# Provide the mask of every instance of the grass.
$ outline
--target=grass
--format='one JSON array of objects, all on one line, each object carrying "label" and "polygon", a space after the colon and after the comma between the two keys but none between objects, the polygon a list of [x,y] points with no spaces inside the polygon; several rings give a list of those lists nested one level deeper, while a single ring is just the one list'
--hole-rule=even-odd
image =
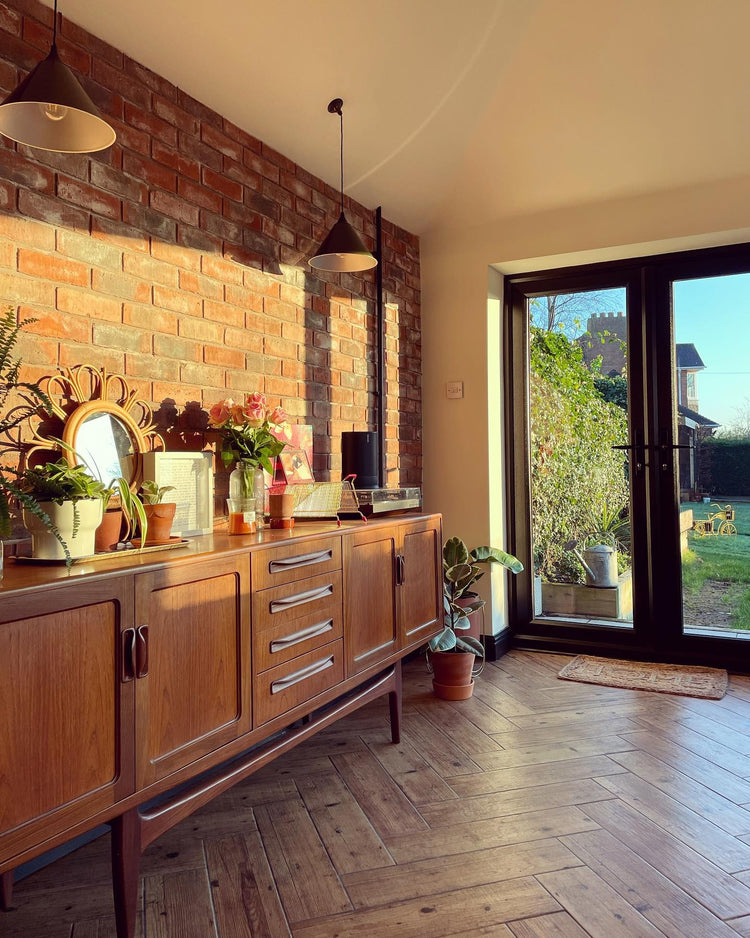
[{"label": "grass", "polygon": [[[722,581],[736,585],[731,594],[733,608],[731,624],[732,629],[750,630],[750,503],[732,503],[735,510],[735,523],[738,532],[736,536],[696,536],[692,531],[689,535],[689,549],[682,557],[683,587],[691,593],[698,592],[706,580]],[[716,511],[715,506],[699,504],[683,506],[683,511],[692,507],[694,520],[704,519]]]}]

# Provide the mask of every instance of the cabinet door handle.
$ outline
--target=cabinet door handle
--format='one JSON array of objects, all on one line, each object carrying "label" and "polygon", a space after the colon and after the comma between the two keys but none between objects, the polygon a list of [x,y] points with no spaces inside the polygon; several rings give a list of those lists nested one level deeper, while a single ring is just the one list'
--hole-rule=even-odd
[{"label": "cabinet door handle", "polygon": [[139,679],[148,675],[148,625],[142,625],[136,631],[136,675]]},{"label": "cabinet door handle", "polygon": [[282,638],[271,641],[269,649],[272,654],[293,646],[310,638],[323,634],[328,631],[332,630],[334,619],[330,618],[323,622],[317,623]]},{"label": "cabinet door handle", "polygon": [[283,610],[314,601],[333,594],[333,584],[327,584],[325,586],[293,594],[285,598],[271,601],[269,605],[270,613],[274,614]]},{"label": "cabinet door handle", "polygon": [[333,666],[334,662],[334,656],[330,655],[325,659],[314,663],[291,674],[285,678],[272,682],[270,689],[272,695],[280,692]]},{"label": "cabinet door handle", "polygon": [[135,678],[136,666],[135,654],[136,632],[135,628],[127,628],[122,633],[122,683],[131,682]]},{"label": "cabinet door handle", "polygon": [[397,585],[403,585],[405,578],[405,559],[403,555],[399,554],[396,557],[396,581]]},{"label": "cabinet door handle", "polygon": [[269,563],[269,573],[277,572],[318,563],[322,563],[332,559],[332,549],[326,549],[320,551],[283,559],[273,560]]}]

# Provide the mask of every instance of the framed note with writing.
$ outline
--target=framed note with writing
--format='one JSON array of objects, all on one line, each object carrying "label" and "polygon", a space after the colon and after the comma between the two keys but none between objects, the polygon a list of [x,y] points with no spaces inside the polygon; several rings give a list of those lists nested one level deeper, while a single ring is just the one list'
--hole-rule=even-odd
[{"label": "framed note with writing", "polygon": [[182,537],[212,533],[213,527],[213,452],[150,452],[143,455],[143,479],[153,479],[160,486],[172,485],[175,489],[167,493],[164,501],[173,501],[178,504],[171,534]]}]

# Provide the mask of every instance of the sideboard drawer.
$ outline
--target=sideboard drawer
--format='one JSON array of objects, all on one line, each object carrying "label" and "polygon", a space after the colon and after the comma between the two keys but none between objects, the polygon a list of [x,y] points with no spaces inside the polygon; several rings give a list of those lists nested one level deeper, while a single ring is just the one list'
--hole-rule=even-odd
[{"label": "sideboard drawer", "polygon": [[312,577],[253,593],[252,604],[252,620],[254,633],[277,627],[281,624],[289,624],[289,631],[296,631],[297,627],[294,622],[305,616],[318,614],[322,617],[335,614],[340,619],[342,604],[342,577],[340,571],[334,571],[330,573]]},{"label": "sideboard drawer", "polygon": [[259,629],[253,632],[253,667],[256,674],[281,664],[330,642],[343,637],[343,621],[340,601],[334,608],[310,613],[293,619],[285,618],[281,621],[264,629]]},{"label": "sideboard drawer", "polygon": [[252,584],[253,591],[260,590],[335,570],[341,569],[341,536],[331,536],[304,542],[290,542],[268,549],[254,551],[251,556]]},{"label": "sideboard drawer", "polygon": [[253,709],[256,727],[261,725],[343,681],[343,640],[337,640],[279,666],[253,676]]}]

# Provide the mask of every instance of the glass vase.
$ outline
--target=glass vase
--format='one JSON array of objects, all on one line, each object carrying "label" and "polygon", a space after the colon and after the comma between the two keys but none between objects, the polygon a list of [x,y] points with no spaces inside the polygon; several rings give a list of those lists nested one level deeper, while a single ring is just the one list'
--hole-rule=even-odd
[{"label": "glass vase", "polygon": [[230,533],[249,533],[256,523],[255,514],[255,466],[251,461],[239,460],[230,475],[229,484],[230,529],[233,515],[237,515],[242,518],[243,524],[238,530]]},{"label": "glass vase", "polygon": [[254,489],[255,501],[256,523],[259,528],[264,522],[266,492],[264,470],[260,467],[255,467],[254,474]]}]

